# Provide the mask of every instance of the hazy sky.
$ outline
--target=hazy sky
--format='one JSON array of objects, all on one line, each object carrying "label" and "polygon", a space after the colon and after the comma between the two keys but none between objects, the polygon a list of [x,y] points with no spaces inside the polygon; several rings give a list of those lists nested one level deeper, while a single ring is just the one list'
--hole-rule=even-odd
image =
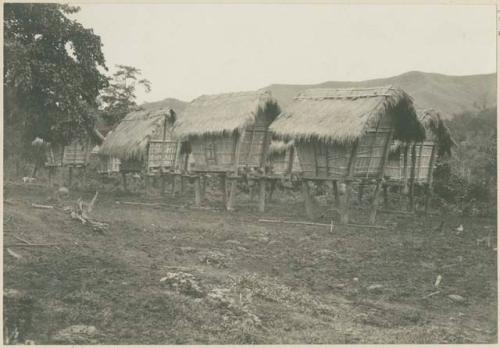
[{"label": "hazy sky", "polygon": [[488,73],[496,71],[496,15],[494,6],[386,6],[363,5],[351,6],[327,4],[135,4],[103,5],[81,5],[81,12],[74,16],[86,27],[91,27],[102,38],[104,53],[109,67],[119,64],[131,65],[141,69],[144,76],[152,82],[152,90],[149,94],[139,93],[140,101],[153,101],[169,97],[190,100],[202,94],[258,89],[272,83],[302,84],[323,82],[329,80],[361,80],[395,75],[412,70],[457,75]]}]

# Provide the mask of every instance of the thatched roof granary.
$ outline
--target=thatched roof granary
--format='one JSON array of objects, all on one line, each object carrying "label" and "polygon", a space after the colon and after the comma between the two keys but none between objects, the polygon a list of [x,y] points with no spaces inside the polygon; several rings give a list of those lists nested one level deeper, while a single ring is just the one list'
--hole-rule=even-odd
[{"label": "thatched roof granary", "polygon": [[122,170],[139,171],[144,169],[149,170],[161,168],[166,169],[174,168],[178,154],[178,138],[173,130],[173,127],[176,120],[176,114],[172,109],[166,108],[159,108],[161,109],[135,111],[127,115],[118,125],[114,130],[107,135],[99,151],[99,155],[114,157],[120,159]]},{"label": "thatched roof granary", "polygon": [[[415,163],[415,169],[414,180],[417,182],[426,183],[430,180],[436,160],[443,157],[451,155],[451,149],[455,144],[449,129],[444,123],[439,112],[433,109],[417,109],[418,119],[425,131],[425,138],[418,142],[411,143],[399,141],[392,143],[388,166],[385,174],[392,180],[398,181],[410,179],[412,163]],[[413,162],[411,146],[415,145],[415,159]]]},{"label": "thatched roof granary", "polygon": [[338,179],[348,177],[380,177],[383,171],[389,143],[393,138],[405,141],[421,140],[424,136],[424,131],[417,117],[412,98],[401,89],[388,86],[383,87],[347,89],[311,89],[299,94],[288,108],[282,112],[270,128],[273,133],[284,139],[294,139],[302,169],[305,178]]},{"label": "thatched roof granary", "polygon": [[200,96],[187,105],[182,118],[176,126],[176,131],[184,140],[189,140],[195,164],[192,170],[200,172],[231,172],[243,167],[250,168],[263,168],[265,156],[270,139],[268,132],[268,126],[273,121],[280,111],[276,100],[266,91],[253,91]]}]

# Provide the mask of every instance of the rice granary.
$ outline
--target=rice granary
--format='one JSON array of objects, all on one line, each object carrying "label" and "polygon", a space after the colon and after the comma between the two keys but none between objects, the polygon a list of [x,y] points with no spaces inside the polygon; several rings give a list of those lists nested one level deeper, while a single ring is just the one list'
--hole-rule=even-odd
[{"label": "rice granary", "polygon": [[[417,111],[417,116],[425,131],[425,139],[419,142],[407,143],[396,141],[391,145],[391,149],[385,175],[389,182],[401,185],[405,194],[408,190],[408,182],[411,187],[414,183],[427,185],[426,211],[432,190],[433,170],[438,160],[451,155],[451,149],[455,144],[449,129],[444,123],[439,112],[433,109],[421,109]],[[413,190],[410,186],[410,203],[409,205],[410,211],[413,207]]]},{"label": "rice granary", "polygon": [[346,89],[311,89],[299,94],[269,128],[275,135],[285,140],[294,140],[302,171],[303,187],[308,215],[314,215],[310,202],[307,180],[331,180],[337,187],[337,181],[341,181],[346,189],[341,217],[342,222],[348,222],[348,203],[352,182],[371,181],[377,184],[369,220],[374,222],[378,193],[386,164],[390,144],[394,138],[404,142],[421,141],[424,137],[424,130],[417,117],[412,98],[401,89],[390,86],[382,87]]},{"label": "rice granary", "polygon": [[120,159],[120,171],[123,175],[124,185],[126,188],[126,179],[125,175],[128,173],[143,173],[147,175],[158,175],[170,173],[180,168],[179,163],[180,152],[181,148],[180,143],[173,129],[177,116],[173,110],[165,107],[159,109],[134,111],[126,116],[110,134],[105,139],[99,152],[100,156],[110,156]]},{"label": "rice granary", "polygon": [[[230,173],[236,176],[250,172],[263,173],[266,158],[267,149],[271,139],[268,128],[271,123],[280,112],[277,102],[269,91],[260,91],[242,92],[201,96],[193,100],[184,110],[182,118],[176,127],[177,134],[190,142],[194,164],[190,171],[201,174],[213,173],[221,175],[223,194],[226,201],[225,184],[226,174]],[[227,207],[231,209],[236,184],[233,180]]]},{"label": "rice granary", "polygon": [[295,150],[293,140],[286,142],[279,140],[273,140],[270,145],[268,150],[267,159],[270,175],[282,176],[285,175],[291,175],[294,173],[300,173],[301,171],[300,164],[297,153]]}]

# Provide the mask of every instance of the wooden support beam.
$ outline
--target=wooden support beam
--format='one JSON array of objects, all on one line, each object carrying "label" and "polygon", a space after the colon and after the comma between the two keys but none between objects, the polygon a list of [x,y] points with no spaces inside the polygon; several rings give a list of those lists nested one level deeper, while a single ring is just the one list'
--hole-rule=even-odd
[{"label": "wooden support beam", "polygon": [[145,186],[145,191],[146,195],[149,195],[150,191],[151,181],[151,177],[146,173],[144,174]]},{"label": "wooden support beam", "polygon": [[265,208],[266,190],[266,180],[263,178],[262,177],[259,181],[259,212],[265,212]]},{"label": "wooden support beam", "polygon": [[345,187],[345,191],[342,197],[343,197],[342,201],[340,202],[342,203],[340,209],[340,220],[341,224],[348,224],[349,222],[349,207],[350,199],[352,188],[352,183],[350,180],[346,180],[345,182],[344,180]]},{"label": "wooden support beam", "polygon": [[200,186],[201,190],[200,192],[201,194],[201,201],[204,201],[205,199],[206,193],[207,177],[203,175],[202,177],[201,175],[201,183],[200,181],[201,187]]},{"label": "wooden support beam", "polygon": [[[243,142],[244,142],[247,132],[244,130],[241,135],[235,134],[237,141],[235,149],[234,166],[234,175],[236,176],[238,175],[238,171]],[[226,207],[227,210],[230,211],[234,210],[234,206],[237,187],[237,181],[233,179],[231,182],[229,196]]]},{"label": "wooden support beam", "polygon": [[170,175],[171,185],[171,195],[175,195],[176,187],[176,175]]},{"label": "wooden support beam", "polygon": [[68,173],[69,178],[68,181],[69,181],[68,185],[70,188],[72,184],[73,172],[73,167],[71,166],[69,166],[68,169],[69,172]]},{"label": "wooden support beam", "polygon": [[313,199],[310,192],[309,182],[303,179],[302,184],[302,192],[305,203],[305,207],[307,216],[311,219],[315,219],[317,216],[317,208]]},{"label": "wooden support beam", "polygon": [[272,201],[272,197],[276,187],[276,180],[271,179],[270,182],[270,189],[268,199],[269,203],[270,202]]},{"label": "wooden support beam", "polygon": [[408,211],[414,211],[414,194],[416,162],[416,144],[412,144],[411,155],[411,167],[410,172],[409,191]]},{"label": "wooden support beam", "polygon": [[161,195],[164,195],[165,194],[166,182],[166,174],[162,174],[161,177],[161,185],[160,192],[161,190]]},{"label": "wooden support beam", "polygon": [[387,209],[389,208],[388,191],[388,185],[383,184],[383,194],[384,204],[384,208]]},{"label": "wooden support beam", "polygon": [[365,184],[362,180],[359,184],[358,191],[358,200],[359,204],[361,204],[363,199],[364,193]]},{"label": "wooden support beam", "polygon": [[384,145],[383,156],[380,165],[378,180],[375,189],[373,199],[371,204],[371,208],[369,216],[369,223],[374,225],[378,206],[378,197],[384,176],[385,167],[388,157],[390,145],[392,139],[393,131],[392,129],[387,135],[386,141]]},{"label": "wooden support beam", "polygon": [[201,191],[200,178],[199,176],[194,179],[195,203],[195,206],[200,206],[201,204]]},{"label": "wooden support beam", "polygon": [[340,198],[338,186],[338,182],[339,181],[335,180],[333,181],[332,182],[333,187],[332,185],[335,201],[336,208],[337,207],[339,207],[341,203],[340,200]]},{"label": "wooden support beam", "polygon": [[124,190],[124,191],[128,191],[127,182],[126,173],[124,172],[122,172],[122,182]]},{"label": "wooden support beam", "polygon": [[220,177],[220,183],[222,194],[224,208],[225,206],[226,208],[228,196],[227,187],[226,174],[222,174]]},{"label": "wooden support beam", "polygon": [[432,148],[427,179],[427,188],[425,204],[424,213],[427,214],[433,192],[433,186],[432,188],[433,180],[433,173],[436,154],[436,145],[434,144]]}]

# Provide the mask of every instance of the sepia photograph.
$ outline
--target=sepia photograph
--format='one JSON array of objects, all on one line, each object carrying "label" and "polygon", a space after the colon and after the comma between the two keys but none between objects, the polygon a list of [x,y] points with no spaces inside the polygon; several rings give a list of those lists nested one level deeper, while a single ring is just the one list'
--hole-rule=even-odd
[{"label": "sepia photograph", "polygon": [[500,15],[495,5],[411,4],[282,3],[232,2],[194,3],[6,2],[3,6],[3,345],[208,345],[351,344],[498,344],[497,212],[497,49]]}]

